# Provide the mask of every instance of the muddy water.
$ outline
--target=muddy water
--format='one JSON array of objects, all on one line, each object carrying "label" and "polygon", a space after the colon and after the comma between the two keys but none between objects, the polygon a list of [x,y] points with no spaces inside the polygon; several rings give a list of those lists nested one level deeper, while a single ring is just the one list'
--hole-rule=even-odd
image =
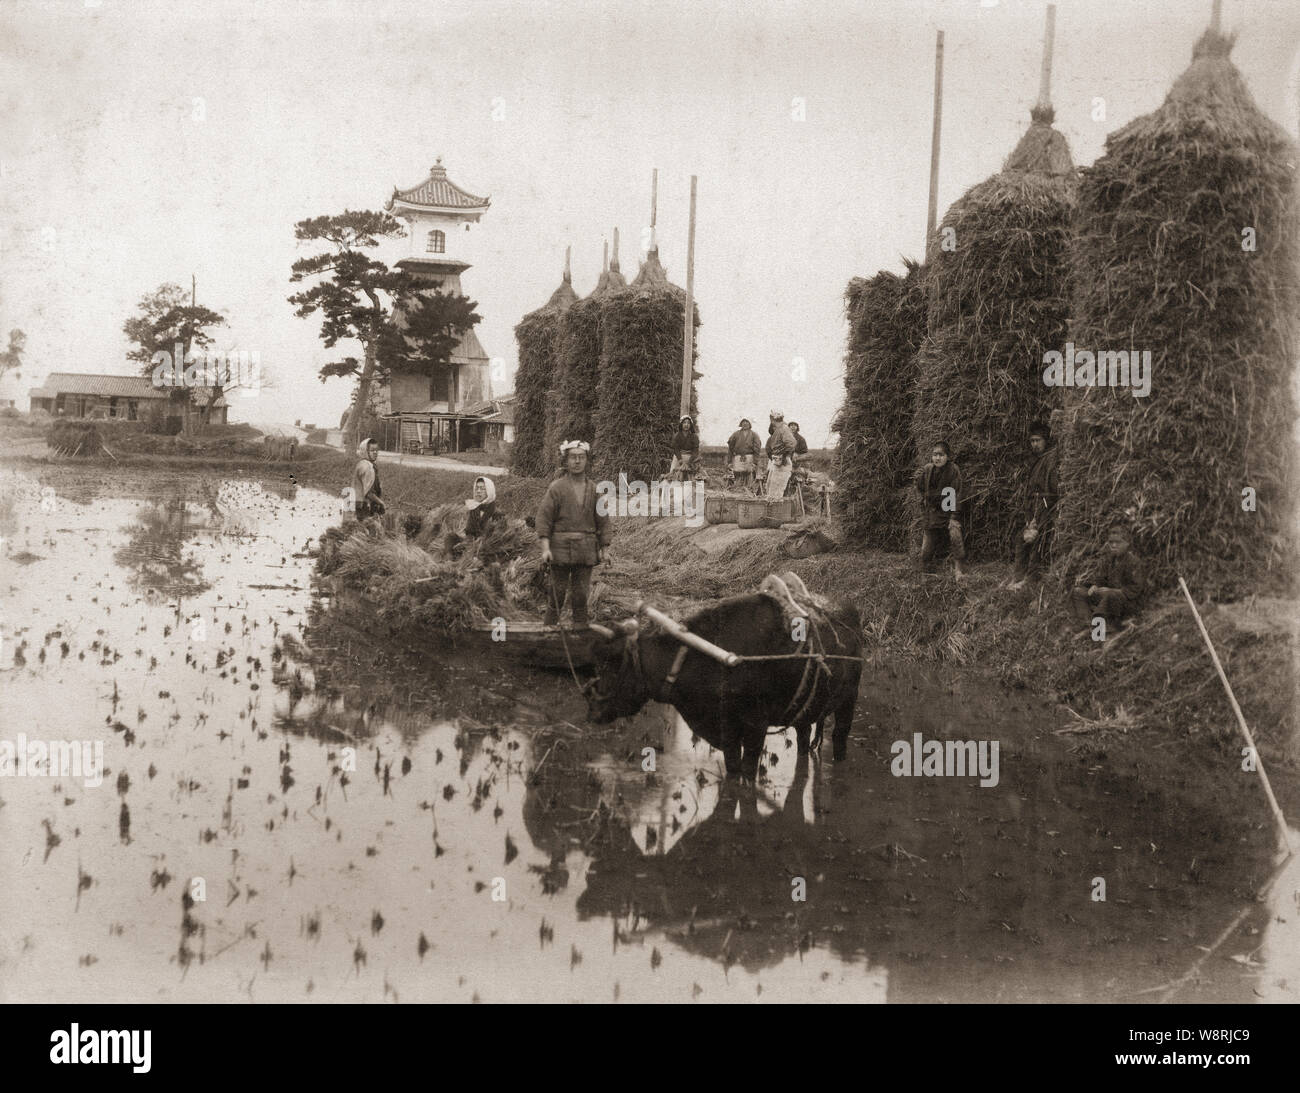
[{"label": "muddy water", "polygon": [[[336,519],[334,500],[313,490],[167,478],[41,488],[9,476],[0,510],[4,649],[0,651],[0,738],[102,743],[103,774],[0,778],[0,992],[5,1000],[861,1000],[1157,1000],[1190,971],[1214,938],[1247,906],[1242,926],[1171,995],[1176,1000],[1296,1000],[1294,869],[1274,884],[1268,904],[1249,904],[1272,870],[1266,832],[1207,821],[1079,736],[1065,734],[1044,705],[914,670],[871,665],[847,764],[801,760],[787,735],[771,735],[758,787],[748,791],[725,782],[719,757],[662,707],[615,726],[592,728],[568,677],[508,671],[472,657],[385,640],[345,619],[313,590],[303,545]],[[890,744],[913,736],[1000,741],[998,785],[982,789],[975,778],[893,777]]]}]

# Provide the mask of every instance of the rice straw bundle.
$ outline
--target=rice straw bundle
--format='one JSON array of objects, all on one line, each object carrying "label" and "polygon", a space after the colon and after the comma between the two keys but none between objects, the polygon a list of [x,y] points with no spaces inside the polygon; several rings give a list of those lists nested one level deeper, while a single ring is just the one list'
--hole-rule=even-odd
[{"label": "rice straw bundle", "polygon": [[362,592],[385,622],[395,626],[419,626],[450,634],[500,616],[510,618],[536,614],[544,604],[545,590],[534,533],[521,526],[509,525],[481,538],[468,540],[464,553],[454,558],[425,549],[403,537],[376,533],[373,528],[357,528],[350,534],[334,528],[328,558],[324,549],[317,565],[321,574],[331,573],[341,585]]},{"label": "rice straw bundle", "polygon": [[950,207],[943,220],[927,272],[928,304],[927,333],[918,355],[918,374],[911,431],[917,457],[912,470],[928,464],[933,443],[946,439],[963,474],[966,499],[964,529],[971,559],[1009,558],[1024,521],[1024,477],[1029,465],[1028,429],[1037,419],[1047,419],[1060,394],[1042,383],[1043,353],[1065,346],[1068,318],[1067,255],[1078,182],[1065,138],[1051,126],[1052,107],[1039,104],[1031,113],[1032,124],[999,173],[972,188]]},{"label": "rice straw bundle", "polygon": [[518,367],[515,379],[516,402],[515,435],[511,457],[511,472],[516,475],[543,476],[549,473],[556,462],[547,449],[548,412],[551,406],[548,394],[554,382],[562,313],[578,299],[571,285],[571,275],[567,263],[562,282],[544,306],[524,316],[515,328],[518,351]]},{"label": "rice straw bundle", "polygon": [[[1078,387],[1065,390],[1065,447],[1061,464],[1061,570],[1075,577],[1101,547],[1110,519],[1127,519],[1158,586],[1171,584],[1180,571],[1200,596],[1257,592],[1261,575],[1291,560],[1291,501],[1296,483],[1291,430],[1295,415],[1289,375],[1296,353],[1299,241],[1295,143],[1258,109],[1229,55],[1233,40],[1209,29],[1195,46],[1193,60],[1158,110],[1134,120],[1108,138],[1105,154],[1083,174],[1077,232],[1071,256],[1074,283],[1072,340],[1080,350],[1151,351],[1151,394],[1137,399],[1127,387]],[[1254,511],[1245,511],[1243,489],[1255,490]]]},{"label": "rice straw bundle", "polygon": [[595,288],[589,296],[570,305],[560,318],[555,361],[554,384],[548,398],[554,409],[554,418],[548,425],[544,467],[552,470],[558,466],[558,445],[565,440],[594,441],[594,420],[602,346],[602,300],[611,293],[626,289],[626,281],[619,269],[616,249],[612,265],[605,265]]},{"label": "rice straw bundle", "polygon": [[50,425],[46,435],[47,446],[57,454],[93,456],[99,454],[104,447],[100,431],[94,422],[79,420],[57,420]]},{"label": "rice straw bundle", "polygon": [[[625,473],[630,481],[650,482],[664,475],[669,441],[677,427],[681,400],[685,291],[669,282],[655,247],[650,249],[629,291],[608,294],[601,303],[602,345],[595,420],[594,464],[600,476],[612,480]],[[690,402],[692,414],[696,413],[696,396],[693,384]],[[694,309],[694,324],[699,326],[698,309]]]},{"label": "rice straw bundle", "polygon": [[840,437],[837,459],[837,488],[845,533],[858,544],[897,551],[907,550],[907,535],[914,505],[910,496],[900,496],[900,489],[910,483],[915,453],[910,435],[917,351],[926,332],[926,304],[923,267],[908,259],[904,276],[883,270],[870,279],[852,278],[845,295],[849,332],[848,351],[845,358],[845,402],[833,424]]}]

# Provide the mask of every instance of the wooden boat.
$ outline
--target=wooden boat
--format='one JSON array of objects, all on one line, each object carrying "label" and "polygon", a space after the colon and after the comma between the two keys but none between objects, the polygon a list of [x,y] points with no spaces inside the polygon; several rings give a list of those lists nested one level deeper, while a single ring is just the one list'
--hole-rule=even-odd
[{"label": "wooden boat", "polygon": [[513,618],[475,624],[468,630],[450,633],[414,623],[395,627],[381,618],[377,605],[361,592],[344,586],[330,578],[319,580],[319,589],[329,596],[331,606],[351,625],[399,643],[421,654],[436,650],[451,650],[539,668],[567,670],[571,662],[575,668],[592,666],[597,642],[614,633],[599,625],[583,628],[545,626],[539,619]]}]

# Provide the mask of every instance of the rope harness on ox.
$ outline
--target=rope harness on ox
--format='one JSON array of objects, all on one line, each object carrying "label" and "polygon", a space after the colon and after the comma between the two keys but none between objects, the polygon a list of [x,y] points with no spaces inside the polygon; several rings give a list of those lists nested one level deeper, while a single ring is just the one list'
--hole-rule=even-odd
[{"label": "rope harness on ox", "polygon": [[[828,662],[834,660],[862,662],[862,657],[827,652],[822,633],[822,624],[830,627],[834,641],[838,645],[841,635],[830,613],[830,604],[809,592],[797,575],[789,572],[782,577],[768,575],[758,591],[773,600],[780,611],[784,628],[792,634],[796,625],[802,624],[804,635],[795,652],[784,654],[732,654],[735,663],[805,660],[806,664],[794,694],[780,717],[781,726],[770,731],[780,732],[790,725],[797,725],[813,705],[823,681],[829,685],[833,674]],[[682,641],[665,678],[656,685],[646,677],[639,650],[640,629],[634,625],[626,634],[623,657],[625,665],[629,662],[635,677],[646,685],[653,700],[670,703],[672,690],[692,649]],[[822,734],[820,719],[814,744],[820,744]],[[791,591],[791,584],[798,590],[799,600]]]}]

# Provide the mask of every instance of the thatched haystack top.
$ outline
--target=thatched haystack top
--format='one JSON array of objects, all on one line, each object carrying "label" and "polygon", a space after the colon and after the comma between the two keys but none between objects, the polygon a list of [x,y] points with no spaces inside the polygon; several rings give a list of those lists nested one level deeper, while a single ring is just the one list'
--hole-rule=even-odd
[{"label": "thatched haystack top", "polygon": [[595,288],[588,298],[600,298],[628,288],[628,283],[618,267],[617,259],[616,257],[609,267],[602,271]]},{"label": "thatched haystack top", "polygon": [[1055,111],[1049,106],[1036,106],[1031,113],[1032,123],[1004,164],[1003,172],[1017,171],[1025,173],[1038,173],[1052,176],[1067,177],[1076,173],[1066,137],[1050,125]]},{"label": "thatched haystack top", "polygon": [[562,282],[552,294],[545,306],[549,308],[554,308],[563,311],[579,298],[572,286],[570,273],[566,270]]},{"label": "thatched haystack top", "polygon": [[1285,130],[1263,114],[1258,108],[1244,80],[1229,56],[1236,39],[1210,29],[1203,34],[1193,49],[1193,61],[1174,83],[1163,104],[1156,110],[1133,120],[1110,136],[1107,141],[1108,153],[1133,141],[1147,145],[1152,153],[1157,151],[1150,143],[1178,132],[1185,138],[1194,134],[1212,136],[1230,146],[1239,146],[1254,133],[1266,130],[1272,139],[1290,140]]},{"label": "thatched haystack top", "polygon": [[658,249],[656,245],[648,250],[645,260],[641,263],[639,271],[632,283],[633,288],[661,289],[673,287],[668,280],[666,271],[660,262]]}]

